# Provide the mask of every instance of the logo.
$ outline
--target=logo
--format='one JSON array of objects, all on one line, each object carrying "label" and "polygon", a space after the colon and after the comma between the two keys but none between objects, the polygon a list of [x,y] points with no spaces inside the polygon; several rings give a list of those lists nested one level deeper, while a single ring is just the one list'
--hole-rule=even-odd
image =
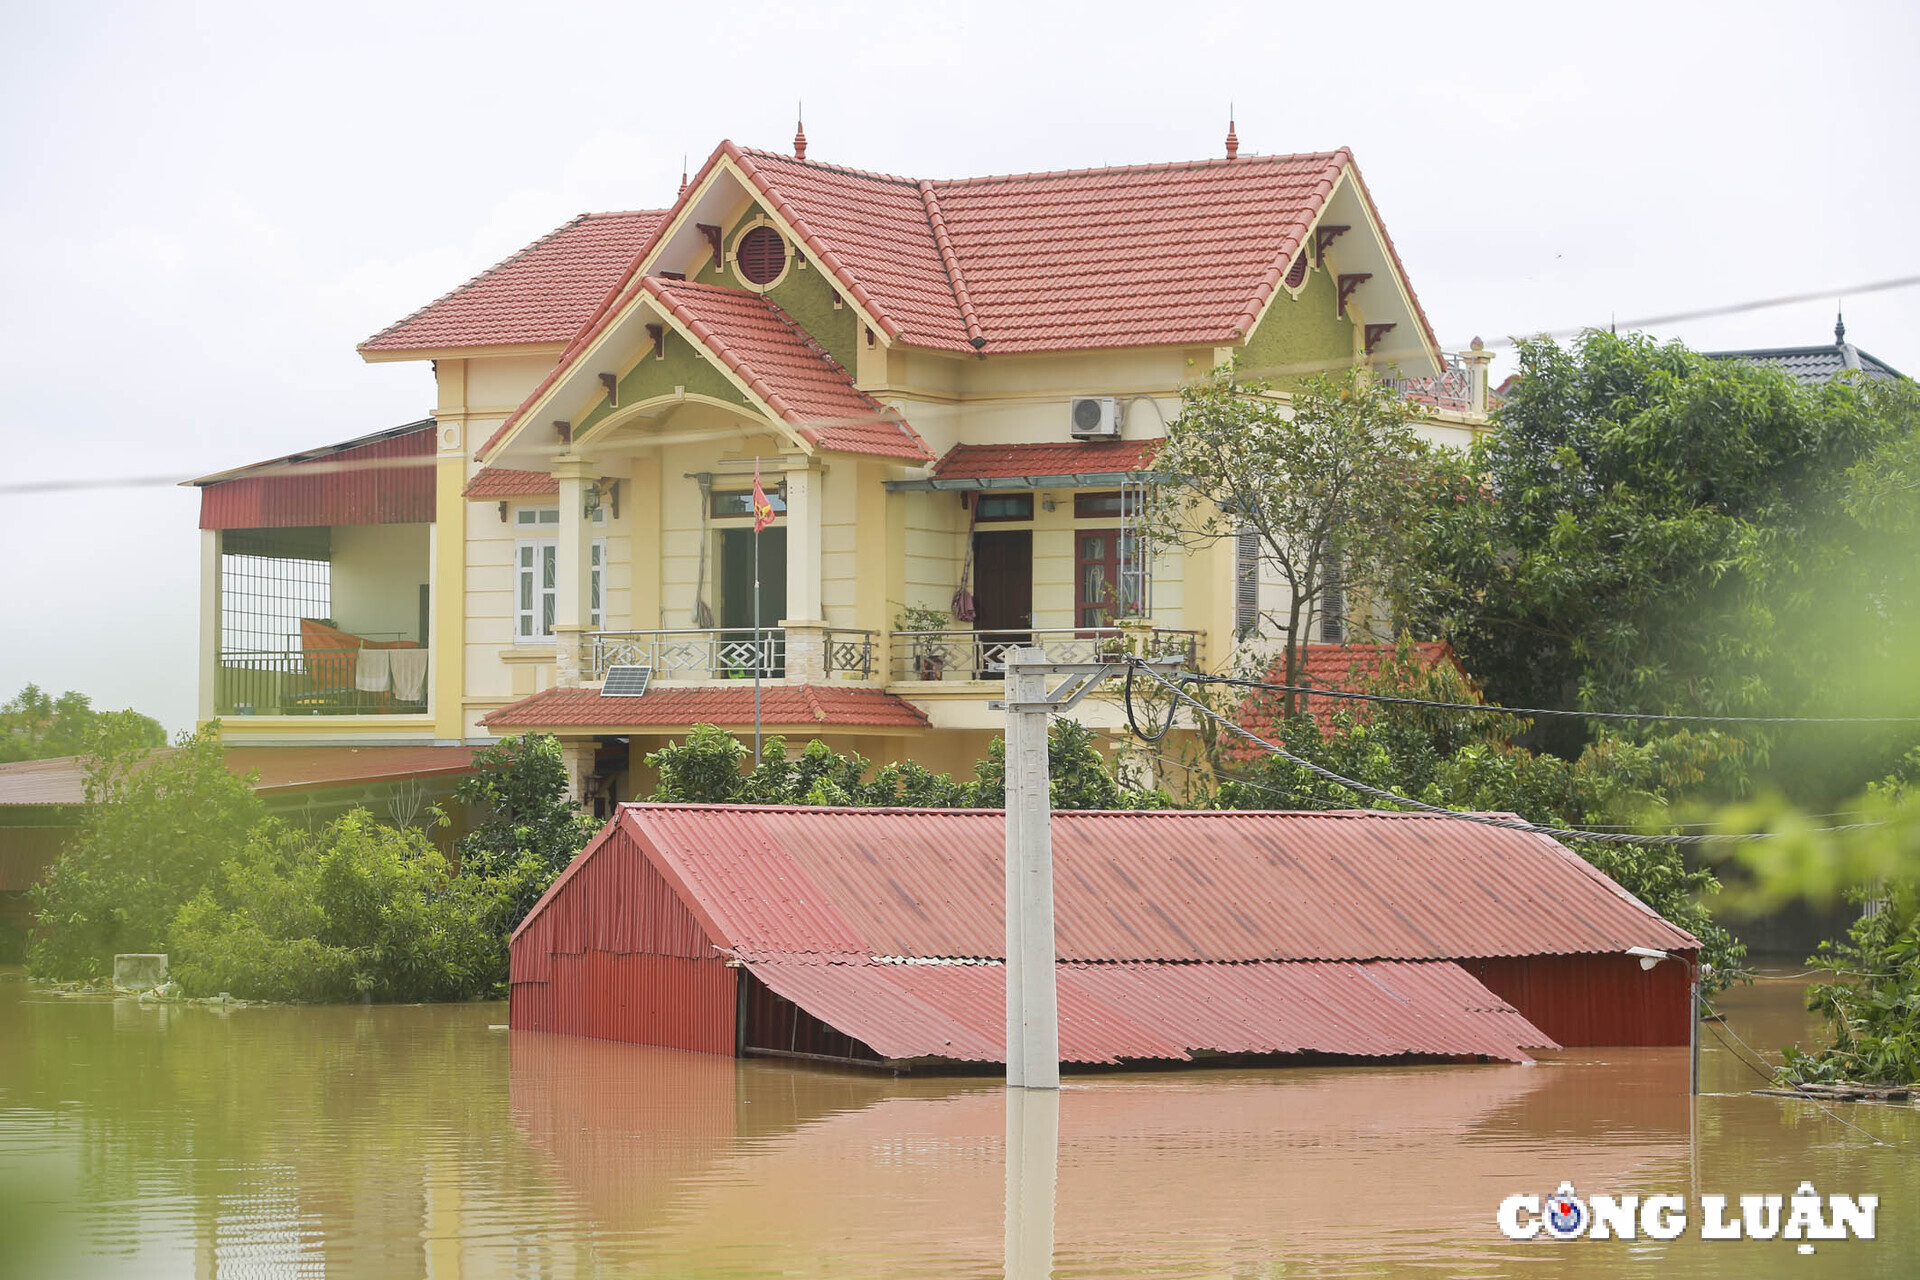
[{"label": "logo", "polygon": [[1575,1194],[1571,1183],[1563,1182],[1553,1194],[1546,1198],[1544,1224],[1547,1233],[1557,1239],[1576,1239],[1587,1226],[1587,1206]]},{"label": "logo", "polygon": [[[1680,1195],[1592,1194],[1590,1202],[1577,1195],[1571,1182],[1563,1181],[1551,1196],[1521,1194],[1505,1197],[1496,1214],[1497,1229],[1510,1240],[1530,1240],[1543,1236],[1556,1240],[1672,1240],[1685,1233],[1690,1221],[1688,1200]],[[1872,1240],[1876,1237],[1878,1195],[1819,1195],[1810,1182],[1802,1182],[1791,1197],[1779,1194],[1701,1195],[1698,1237],[1709,1240]],[[1811,1254],[1815,1246],[1802,1242],[1797,1251]]]}]

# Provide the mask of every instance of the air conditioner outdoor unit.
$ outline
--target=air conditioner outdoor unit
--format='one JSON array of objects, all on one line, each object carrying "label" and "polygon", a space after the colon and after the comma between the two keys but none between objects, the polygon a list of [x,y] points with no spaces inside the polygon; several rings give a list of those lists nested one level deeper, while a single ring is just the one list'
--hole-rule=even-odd
[{"label": "air conditioner outdoor unit", "polygon": [[1073,398],[1071,404],[1070,435],[1076,439],[1115,439],[1121,435],[1123,416],[1118,400],[1112,397]]}]

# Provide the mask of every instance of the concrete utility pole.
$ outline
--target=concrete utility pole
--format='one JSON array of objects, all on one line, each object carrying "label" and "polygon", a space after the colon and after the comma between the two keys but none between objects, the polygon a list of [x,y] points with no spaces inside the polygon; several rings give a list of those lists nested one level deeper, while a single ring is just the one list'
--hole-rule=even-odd
[{"label": "concrete utility pole", "polygon": [[[1006,754],[1006,909],[1007,1087],[1056,1090],[1059,1086],[1059,1051],[1048,744],[1050,715],[1072,708],[1101,682],[1124,672],[1125,662],[1051,663],[1039,648],[1008,649],[1004,657],[1006,701],[989,705],[1004,709]],[[1155,667],[1177,667],[1179,658],[1151,660]],[[1049,690],[1048,679],[1053,676],[1065,677]]]}]

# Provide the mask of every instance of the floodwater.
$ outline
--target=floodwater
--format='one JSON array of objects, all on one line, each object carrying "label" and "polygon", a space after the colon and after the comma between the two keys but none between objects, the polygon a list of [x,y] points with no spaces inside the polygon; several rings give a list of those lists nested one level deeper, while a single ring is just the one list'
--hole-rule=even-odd
[{"label": "floodwater", "polygon": [[[1037,1094],[1010,1118],[1006,1094],[990,1077],[904,1080],[498,1030],[505,1006],[214,1010],[63,1000],[0,972],[0,1276],[804,1276],[1290,1276],[1920,1276],[1920,1109],[1812,1104],[1748,1094],[1761,1080],[1708,1033],[1698,1109],[1689,1108],[1685,1049],[1568,1051],[1540,1064],[1200,1070],[1070,1076],[1057,1098]],[[1503,1196],[1553,1190],[1565,1178],[1583,1192],[1688,1195],[1692,1220],[1677,1241],[1506,1241],[1494,1223]],[[1821,1242],[1809,1257],[1793,1241],[1702,1241],[1697,1194],[1792,1193],[1803,1179],[1821,1191],[1879,1195],[1877,1240]],[[1810,1038],[1797,979],[1776,975],[1724,996],[1725,1030],[1760,1048]]]}]

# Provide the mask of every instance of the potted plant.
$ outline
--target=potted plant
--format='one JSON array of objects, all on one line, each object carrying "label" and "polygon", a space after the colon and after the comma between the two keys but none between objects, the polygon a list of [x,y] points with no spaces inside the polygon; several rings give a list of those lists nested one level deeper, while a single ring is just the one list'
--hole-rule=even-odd
[{"label": "potted plant", "polygon": [[915,635],[911,656],[915,678],[924,681],[938,681],[943,679],[946,660],[943,640],[936,634],[950,629],[954,620],[948,611],[914,606],[903,606],[895,616],[893,626],[896,634],[911,634]]}]

